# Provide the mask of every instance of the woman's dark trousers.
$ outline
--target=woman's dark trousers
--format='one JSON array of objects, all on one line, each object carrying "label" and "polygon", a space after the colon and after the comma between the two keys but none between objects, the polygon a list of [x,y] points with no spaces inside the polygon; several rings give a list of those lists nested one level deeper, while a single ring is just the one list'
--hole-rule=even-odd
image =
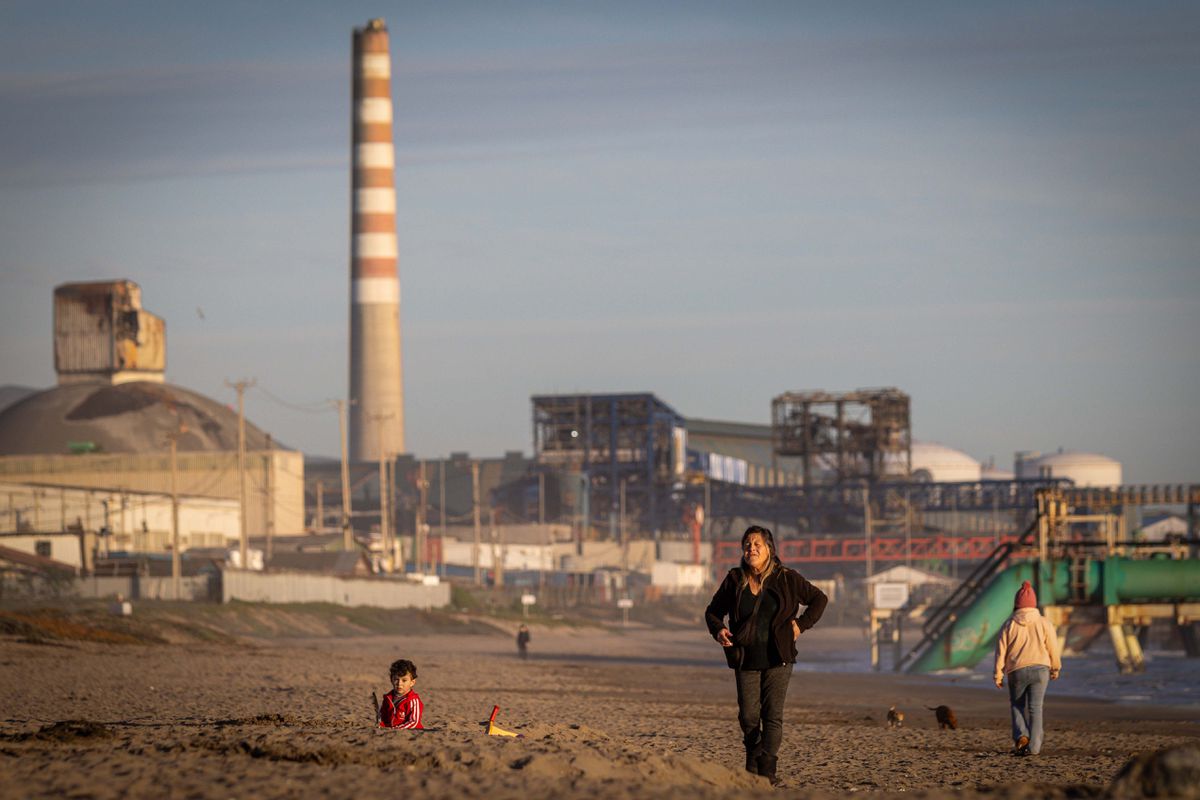
[{"label": "woman's dark trousers", "polygon": [[785,699],[792,672],[792,666],[787,664],[763,670],[736,670],[736,677],[739,713],[739,721],[747,754],[747,764],[761,756],[769,758],[772,765],[778,753],[782,737],[782,722]]}]

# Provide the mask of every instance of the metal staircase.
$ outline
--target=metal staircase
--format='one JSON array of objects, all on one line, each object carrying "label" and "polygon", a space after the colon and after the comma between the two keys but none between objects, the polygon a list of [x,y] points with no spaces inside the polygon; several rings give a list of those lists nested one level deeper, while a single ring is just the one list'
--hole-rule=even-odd
[{"label": "metal staircase", "polygon": [[919,642],[894,664],[894,671],[900,672],[906,669],[935,641],[954,623],[961,611],[971,606],[993,577],[1005,567],[1013,551],[1031,545],[1038,529],[1040,516],[1035,518],[1024,532],[1014,541],[1000,544],[978,565],[945,601],[932,612],[922,627],[923,637]]}]

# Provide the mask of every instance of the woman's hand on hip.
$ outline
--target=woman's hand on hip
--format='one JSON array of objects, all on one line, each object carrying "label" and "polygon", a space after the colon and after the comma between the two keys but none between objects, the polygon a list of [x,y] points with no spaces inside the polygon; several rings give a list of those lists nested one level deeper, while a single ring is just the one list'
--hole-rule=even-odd
[{"label": "woman's hand on hip", "polygon": [[791,622],[793,633],[793,640],[796,641],[801,633],[801,630],[797,622],[794,618]]},{"label": "woman's hand on hip", "polygon": [[722,628],[718,633],[716,637],[717,641],[724,647],[731,647],[733,644],[730,631],[726,628]]}]

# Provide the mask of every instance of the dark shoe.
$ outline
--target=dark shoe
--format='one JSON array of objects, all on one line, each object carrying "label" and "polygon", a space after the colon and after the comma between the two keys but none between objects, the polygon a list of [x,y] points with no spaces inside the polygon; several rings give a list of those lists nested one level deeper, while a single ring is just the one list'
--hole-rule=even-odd
[{"label": "dark shoe", "polygon": [[761,737],[756,734],[752,742],[745,739],[743,742],[746,753],[745,770],[753,774],[758,774],[758,769],[757,762],[763,751]]},{"label": "dark shoe", "polygon": [[1013,753],[1019,756],[1024,756],[1029,754],[1029,737],[1025,736],[1020,736],[1016,742]]},{"label": "dark shoe", "polygon": [[767,778],[773,787],[777,787],[782,785],[782,781],[777,777],[777,757],[761,754],[757,760],[757,771],[759,775]]}]

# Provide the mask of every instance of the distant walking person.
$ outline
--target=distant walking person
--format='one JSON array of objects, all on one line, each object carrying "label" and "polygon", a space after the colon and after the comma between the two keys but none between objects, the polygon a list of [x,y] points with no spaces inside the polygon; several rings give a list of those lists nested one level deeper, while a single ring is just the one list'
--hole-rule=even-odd
[{"label": "distant walking person", "polygon": [[1013,753],[1020,756],[1037,755],[1043,746],[1043,708],[1048,682],[1058,678],[1062,666],[1056,632],[1051,624],[1038,610],[1036,595],[1029,581],[1025,581],[1015,595],[1013,613],[1001,628],[995,651],[994,681],[1000,689],[1007,674],[1012,722]]},{"label": "distant walking person", "polygon": [[[731,570],[718,588],[705,612],[708,630],[723,648],[728,665],[735,670],[739,711],[738,718],[746,754],[745,770],[768,778],[773,785],[778,785],[777,764],[781,741],[784,703],[797,653],[796,639],[819,621],[828,601],[826,595],[795,571],[781,565],[770,530],[752,525],[743,535],[741,565]],[[798,617],[800,605],[807,607]]]},{"label": "distant walking person", "polygon": [[529,629],[525,624],[521,624],[518,629],[516,640],[519,656],[520,658],[524,659],[528,658],[528,646],[531,639],[531,635]]}]

